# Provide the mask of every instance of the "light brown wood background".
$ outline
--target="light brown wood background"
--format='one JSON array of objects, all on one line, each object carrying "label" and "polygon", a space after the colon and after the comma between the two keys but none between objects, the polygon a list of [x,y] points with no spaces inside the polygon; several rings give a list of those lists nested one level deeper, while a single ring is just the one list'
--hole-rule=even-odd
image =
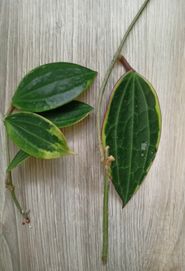
[{"label": "light brown wood background", "polygon": [[[100,84],[107,68],[125,30],[141,4],[141,0],[0,0],[0,109],[1,115],[0,134],[0,271],[164,271],[185,271],[185,265],[185,0],[152,0],[127,40],[123,52],[133,66],[151,81],[157,90],[161,105],[163,120],[161,144],[155,161],[143,185],[124,210],[120,201],[112,186],[110,196],[110,240],[109,259],[107,267],[101,265],[102,213],[103,179],[100,165],[95,122],[96,109],[88,119],[77,125],[64,131],[70,145],[78,155],[50,161],[30,159],[22,166],[14,170],[13,177],[19,198],[24,205],[31,210],[32,228],[20,225],[22,220],[5,189],[4,181],[6,162],[5,140],[2,119],[17,85],[21,78],[31,69],[39,64],[56,61],[72,61],[97,70],[99,74],[93,88],[81,98],[96,108]],[[108,96],[114,83],[123,72],[122,67],[116,66],[105,95]],[[11,157],[15,154],[16,148],[11,144]]]}]

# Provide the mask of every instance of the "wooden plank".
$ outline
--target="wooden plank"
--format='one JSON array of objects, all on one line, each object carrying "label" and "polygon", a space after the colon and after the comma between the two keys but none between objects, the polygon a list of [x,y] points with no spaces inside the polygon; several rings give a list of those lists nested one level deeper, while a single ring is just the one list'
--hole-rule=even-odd
[{"label": "wooden plank", "polygon": [[[64,129],[70,145],[78,155],[50,161],[30,159],[21,167],[14,170],[13,177],[20,200],[31,210],[32,228],[22,226],[20,216],[15,209],[5,188],[4,182],[6,161],[5,144],[5,136],[1,118],[1,126],[0,151],[1,155],[0,174],[0,270],[29,271],[92,271],[96,270],[119,271],[185,271],[185,182],[184,142],[185,128],[184,124],[185,84],[185,34],[184,30],[185,20],[185,0],[172,1],[168,0],[151,0],[147,9],[127,40],[124,50],[125,55],[133,67],[149,79],[157,90],[161,104],[163,119],[163,126],[161,142],[158,154],[149,174],[141,188],[127,206],[123,210],[120,201],[112,186],[110,196],[110,238],[109,261],[107,267],[102,266],[100,258],[101,250],[101,243],[103,180],[100,163],[95,125],[96,109],[88,119],[72,128]],[[89,67],[98,71],[99,75],[92,90],[80,98],[96,107],[100,84],[107,68],[125,30],[141,4],[142,0],[103,0],[99,1],[87,0],[0,0],[0,86],[0,113],[5,113],[18,82],[27,71],[40,64],[55,61],[72,61]],[[122,66],[116,66],[107,89],[105,101],[112,87],[123,71]],[[17,151],[11,143],[11,157]]]}]

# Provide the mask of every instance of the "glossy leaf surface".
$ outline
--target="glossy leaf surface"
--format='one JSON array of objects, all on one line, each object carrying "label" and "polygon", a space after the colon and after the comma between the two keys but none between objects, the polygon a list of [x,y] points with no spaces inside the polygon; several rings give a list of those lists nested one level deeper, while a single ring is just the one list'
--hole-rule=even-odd
[{"label": "glossy leaf surface", "polygon": [[85,118],[93,109],[90,105],[84,103],[79,101],[73,101],[61,107],[42,113],[40,114],[43,116],[53,122],[57,127],[61,128],[70,126],[75,124],[79,122]]},{"label": "glossy leaf surface", "polygon": [[[79,122],[89,115],[89,114],[93,109],[91,106],[82,102],[77,101],[73,101],[68,104],[56,109],[54,109],[50,111],[42,113],[42,116],[48,119],[54,123],[58,128],[62,128],[70,126],[75,124]],[[23,162],[28,158],[31,156],[22,150],[19,150],[8,166],[7,171],[11,171],[12,170]]]},{"label": "glossy leaf surface", "polygon": [[155,91],[149,82],[136,72],[131,71],[125,74],[118,82],[115,87],[111,96],[103,124],[102,135],[102,139],[104,146],[109,146],[110,148],[109,154],[114,156],[115,160],[111,166],[111,171],[112,181],[123,202],[123,206],[128,202],[144,179],[155,156],[159,142],[161,126],[161,114],[158,99]]},{"label": "glossy leaf surface", "polygon": [[21,82],[18,87],[12,99],[12,103],[16,108],[21,109],[26,111],[37,112],[41,112],[53,109],[61,106],[71,101],[81,94],[85,90],[90,87],[97,73],[85,67],[71,63],[59,62],[57,63],[51,63],[40,66],[36,68],[26,75]]},{"label": "glossy leaf surface", "polygon": [[28,158],[31,156],[25,152],[21,150],[19,150],[15,156],[9,164],[7,170],[7,171],[11,171],[12,170],[19,165]]},{"label": "glossy leaf surface", "polygon": [[30,155],[36,157],[46,159],[56,158],[62,156],[67,155],[72,153],[69,148],[67,144],[66,140],[63,134],[53,123],[41,116],[34,113],[22,112],[21,113],[17,113],[9,116],[5,119],[5,123],[8,134],[15,144],[21,148],[24,151]]}]

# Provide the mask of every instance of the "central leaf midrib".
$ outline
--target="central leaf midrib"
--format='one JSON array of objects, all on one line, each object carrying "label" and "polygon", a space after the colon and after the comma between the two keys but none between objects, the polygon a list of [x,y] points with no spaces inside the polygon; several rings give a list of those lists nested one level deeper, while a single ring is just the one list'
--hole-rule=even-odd
[{"label": "central leaf midrib", "polygon": [[[77,85],[74,86],[76,87],[71,88],[71,87],[66,89],[65,92],[62,92],[54,94],[51,93],[50,95],[38,98],[39,97],[31,98],[31,102],[29,101],[27,101],[28,95],[26,98],[24,96],[22,100],[22,97],[19,98],[19,102],[22,101],[20,102],[25,102],[26,100],[28,103],[29,104],[36,100],[36,101],[40,101],[52,98],[59,96],[65,95],[67,91],[71,92],[75,89],[73,88],[76,88],[82,85],[82,83],[81,83]],[[85,90],[87,88],[84,88],[84,92]],[[60,105],[63,105],[61,102]],[[75,96],[76,98],[76,95]]]},{"label": "central leaf midrib", "polygon": [[[73,75],[73,76],[66,77],[62,79],[53,80],[41,85],[41,86],[34,88],[29,90],[30,93],[28,94],[27,92],[22,92],[22,96],[21,94],[19,94],[19,98],[29,97],[29,94],[31,95],[32,94],[39,89],[44,87],[45,86],[50,85],[57,82],[67,80],[65,79],[70,79],[74,77],[75,79],[75,77],[79,77],[81,76],[82,78],[82,74],[84,77],[84,75],[86,76],[92,73],[86,72],[86,73],[77,75]],[[23,90],[25,87],[26,86],[22,87],[21,91],[23,91]],[[30,81],[29,83],[31,83]]]},{"label": "central leaf midrib", "polygon": [[[37,115],[37,117],[41,122],[42,120],[42,125],[45,121],[49,126],[48,127],[44,127],[44,129],[49,130],[50,128],[55,127],[60,133],[60,129],[53,124],[50,120],[43,116],[38,115],[34,113],[30,113],[32,114],[36,117]],[[37,128],[43,129],[42,126],[41,124],[41,126],[35,123],[29,121],[29,120],[27,117],[28,121],[25,120],[27,119],[17,120],[16,119],[16,123],[21,124],[27,124],[33,126]]]},{"label": "central leaf midrib", "polygon": [[[44,138],[42,138],[33,133],[32,133],[24,128],[16,124],[16,127],[14,124],[14,127],[18,133],[22,138],[24,136],[21,136],[17,129],[15,128],[17,127],[21,130],[28,134],[29,135],[30,135],[40,140],[41,141],[43,141],[47,143],[48,144],[49,142],[49,145],[53,145],[54,144],[50,144],[52,143]],[[37,149],[36,145],[32,144],[30,141],[26,140],[25,139],[24,137],[24,141],[29,142],[30,145],[34,146],[34,148],[36,147]],[[38,149],[42,150],[44,149],[40,148]],[[47,150],[46,152],[48,152]],[[49,152],[51,152],[50,150]]]},{"label": "central leaf midrib", "polygon": [[131,177],[132,162],[133,154],[133,148],[134,132],[134,116],[135,100],[135,87],[134,89],[135,83],[135,75],[133,79],[132,94],[132,103],[131,112],[132,116],[131,121],[131,128],[130,145],[130,150],[128,170],[128,179],[126,191],[125,196],[125,202],[127,202],[128,198],[129,188]]},{"label": "central leaf midrib", "polygon": [[[121,98],[118,109],[116,117],[115,126],[116,127],[118,127],[118,123],[121,109],[122,105],[126,92],[128,85],[130,82],[132,78],[132,75],[129,80],[128,78],[128,80],[126,84],[124,93]],[[117,176],[117,180],[120,187],[121,189],[121,185],[119,175],[119,168],[117,159],[115,160],[116,166]],[[117,141],[117,129],[115,129],[115,136],[114,140],[115,150],[116,156],[117,154],[117,148],[118,150]]]}]

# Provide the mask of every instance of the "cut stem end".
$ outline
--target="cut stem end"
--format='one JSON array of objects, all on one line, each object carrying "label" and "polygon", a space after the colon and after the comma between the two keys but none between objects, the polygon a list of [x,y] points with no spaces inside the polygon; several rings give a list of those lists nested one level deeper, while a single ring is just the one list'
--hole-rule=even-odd
[{"label": "cut stem end", "polygon": [[102,255],[102,262],[105,266],[107,263],[107,255],[105,256]]}]

